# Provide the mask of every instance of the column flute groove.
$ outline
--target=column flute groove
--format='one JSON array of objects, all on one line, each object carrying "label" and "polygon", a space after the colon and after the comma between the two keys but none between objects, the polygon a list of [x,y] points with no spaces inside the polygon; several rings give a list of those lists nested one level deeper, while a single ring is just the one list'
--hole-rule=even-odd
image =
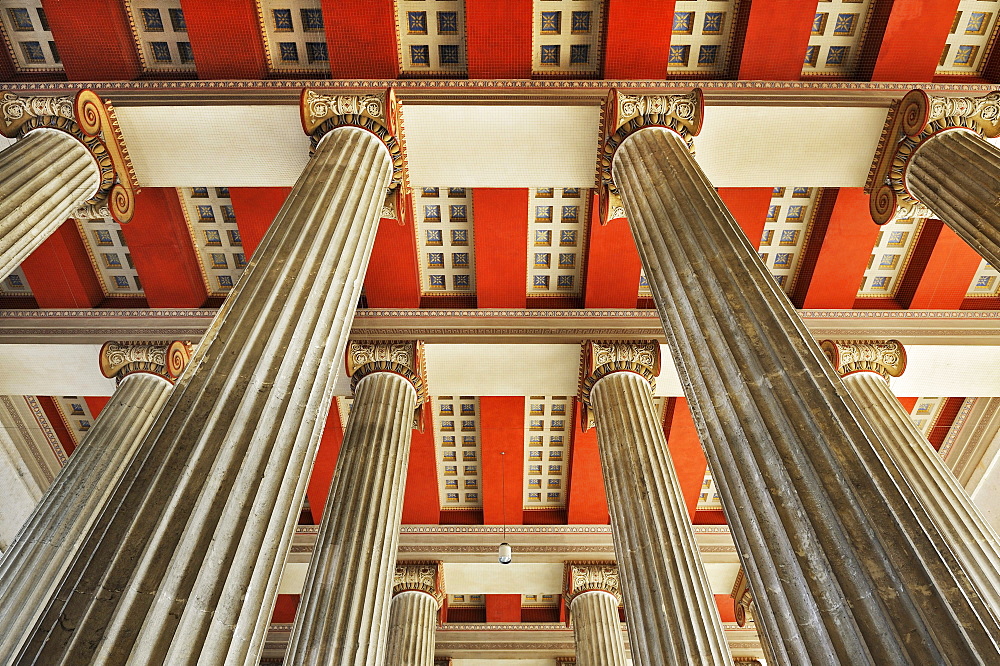
[{"label": "column flute groove", "polygon": [[998,624],[897,469],[882,465],[883,444],[822,358],[822,354],[691,156],[689,137],[700,129],[701,96],[629,96],[613,92],[605,116],[611,121],[606,147],[608,185],[619,188],[682,384],[722,496],[726,515],[753,588],[758,620],[766,625],[777,663],[978,663],[1000,659]]},{"label": "column flute groove", "polygon": [[[192,369],[178,383],[150,431],[148,453],[135,461],[130,483],[118,485],[109,507],[91,530],[87,542],[16,663],[241,663],[258,657],[307,480],[304,471],[315,456],[386,191],[393,178],[393,156],[386,140],[358,127],[329,127],[234,291],[221,308],[192,361]],[[384,127],[390,122],[384,117],[337,118],[338,123]],[[371,95],[389,116],[391,95]]]},{"label": "column flute groove", "polygon": [[393,594],[390,606],[387,648],[385,666],[434,666],[435,636],[439,611],[444,600],[443,571],[441,562],[397,562],[393,582]]},{"label": "column flute groove", "polygon": [[625,648],[618,608],[621,603],[621,588],[618,568],[614,563],[602,562],[587,563],[566,563],[564,598],[571,615],[571,622],[574,634],[576,665],[581,666],[626,666]]}]

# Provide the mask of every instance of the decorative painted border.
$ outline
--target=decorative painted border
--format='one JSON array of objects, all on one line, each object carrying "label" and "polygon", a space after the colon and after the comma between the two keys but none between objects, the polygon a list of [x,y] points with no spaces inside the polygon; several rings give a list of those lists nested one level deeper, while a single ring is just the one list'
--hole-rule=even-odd
[{"label": "decorative painted border", "polygon": [[23,396],[28,407],[39,426],[41,432],[54,454],[61,467],[65,466],[68,460],[68,456],[61,442],[55,432],[52,425],[39,402],[36,396],[27,396]]}]

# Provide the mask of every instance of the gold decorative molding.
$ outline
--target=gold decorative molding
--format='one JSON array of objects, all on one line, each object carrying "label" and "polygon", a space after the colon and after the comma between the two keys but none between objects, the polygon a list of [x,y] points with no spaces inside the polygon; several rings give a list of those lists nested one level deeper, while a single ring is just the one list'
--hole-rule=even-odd
[{"label": "gold decorative molding", "polygon": [[734,610],[736,619],[738,626],[743,627],[746,625],[748,615],[753,618],[752,608],[753,604],[752,595],[748,584],[748,580],[742,567],[741,567],[737,575],[731,595],[734,601]]},{"label": "gold decorative molding", "polygon": [[623,602],[618,567],[615,562],[567,562],[565,565],[564,596],[567,606],[571,606],[573,600],[582,593],[593,591],[604,591],[616,597],[619,605]]},{"label": "gold decorative molding", "polygon": [[80,218],[111,216],[121,224],[131,220],[134,208],[134,195],[138,190],[136,178],[112,107],[91,90],[82,90],[77,93],[75,100],[67,96],[54,97],[36,96],[21,97],[11,92],[4,92],[0,98],[0,133],[9,138],[19,138],[36,129],[45,128],[62,131],[74,137],[86,147],[95,160],[100,171],[101,182],[95,194],[87,200],[73,216]]},{"label": "gold decorative molding", "polygon": [[624,92],[618,89],[611,89],[602,109],[601,126],[601,144],[598,157],[598,179],[601,184],[600,199],[602,224],[619,217],[625,217],[625,211],[612,175],[612,165],[615,152],[625,139],[635,132],[648,127],[659,127],[672,130],[682,138],[693,152],[693,137],[698,135],[702,129],[704,103],[702,91],[698,88],[684,94],[641,94]]},{"label": "gold decorative molding", "polygon": [[870,195],[870,210],[873,220],[879,224],[886,224],[894,219],[904,217],[928,217],[932,215],[915,215],[898,212],[898,208],[924,207],[909,191],[905,182],[906,169],[914,152],[924,141],[941,132],[954,129],[966,129],[988,138],[1000,136],[1000,92],[994,91],[980,97],[948,97],[932,96],[918,88],[909,92],[891,109],[882,133],[865,188]]},{"label": "gold decorative molding", "polygon": [[135,373],[144,373],[157,375],[173,383],[177,381],[189,363],[193,351],[191,343],[183,341],[155,342],[124,342],[108,341],[102,347],[100,353],[100,368],[103,375],[109,378],[115,378],[119,385],[127,375]]},{"label": "gold decorative molding", "polygon": [[875,340],[848,340],[844,341],[824,340],[820,343],[822,349],[841,377],[858,372],[874,372],[887,379],[900,376],[906,368],[906,354],[903,345],[897,340],[879,341]]},{"label": "gold decorative molding", "polygon": [[437,561],[423,561],[419,562],[397,562],[394,571],[392,594],[394,595],[407,591],[419,591],[430,595],[436,600],[440,609],[444,599],[445,593],[442,563]]},{"label": "gold decorative molding", "polygon": [[313,150],[324,135],[336,128],[347,126],[359,127],[376,135],[388,147],[393,163],[393,173],[389,191],[398,189],[405,184],[405,162],[399,104],[392,88],[379,91],[344,91],[304,88],[301,95],[300,106],[302,125],[305,133],[311,137]]},{"label": "gold decorative molding", "polygon": [[639,340],[635,341],[589,341],[583,344],[580,389],[579,394],[581,405],[580,411],[582,429],[587,430],[594,425],[591,402],[591,394],[593,387],[601,378],[616,372],[632,372],[644,377],[655,389],[655,378],[660,374],[660,344],[654,340]]}]

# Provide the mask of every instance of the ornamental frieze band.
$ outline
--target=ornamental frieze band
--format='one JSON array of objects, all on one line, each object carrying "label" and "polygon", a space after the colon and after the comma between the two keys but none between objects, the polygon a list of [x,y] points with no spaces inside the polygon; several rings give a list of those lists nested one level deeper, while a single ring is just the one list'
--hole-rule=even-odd
[{"label": "ornamental frieze band", "polygon": [[906,356],[904,346],[897,340],[879,341],[875,340],[853,341],[849,340],[845,341],[823,340],[820,344],[822,349],[838,373],[842,377],[855,372],[874,372],[886,379],[900,376],[906,368]]}]

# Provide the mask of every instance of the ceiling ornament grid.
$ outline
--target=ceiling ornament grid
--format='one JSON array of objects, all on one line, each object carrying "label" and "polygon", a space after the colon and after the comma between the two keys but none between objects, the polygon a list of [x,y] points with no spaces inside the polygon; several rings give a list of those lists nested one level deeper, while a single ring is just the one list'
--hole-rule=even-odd
[{"label": "ceiling ornament grid", "polygon": [[12,273],[0,282],[0,293],[5,295],[26,296],[32,296],[32,292],[22,268],[19,265]]},{"label": "ceiling ornament grid", "polygon": [[431,3],[420,0],[396,0],[396,31],[400,70],[409,75],[461,75],[467,72],[467,55],[464,0],[437,0]]},{"label": "ceiling ornament grid", "polygon": [[210,296],[226,297],[235,285],[247,264],[228,188],[222,187],[177,188],[191,238],[196,249],[203,276]]},{"label": "ceiling ornament grid", "polygon": [[904,275],[926,218],[899,218],[881,227],[859,290],[856,296],[860,298],[883,297],[893,297],[899,288],[900,278]]},{"label": "ceiling ornament grid", "polygon": [[525,401],[524,433],[525,459],[523,505],[526,510],[562,508],[566,506],[566,491],[568,463],[573,420],[573,396],[529,396]]},{"label": "ceiling ornament grid", "polygon": [[274,72],[290,73],[295,72],[329,72],[329,61],[323,15],[320,0],[257,0],[257,8],[269,69]]},{"label": "ceiling ornament grid", "polygon": [[21,72],[62,72],[63,68],[53,36],[48,27],[48,22],[40,0],[1,0],[0,5],[0,25],[7,50],[16,69]]},{"label": "ceiling ornament grid", "polygon": [[1000,14],[1000,0],[960,0],[956,14],[936,71],[937,75],[975,76],[980,73],[996,38],[998,14]]},{"label": "ceiling ornament grid", "polygon": [[947,398],[943,397],[919,397],[911,412],[911,418],[916,426],[926,438],[928,437],[933,427],[937,421],[946,402]]},{"label": "ceiling ornament grid", "polygon": [[93,267],[100,277],[105,296],[110,297],[123,296],[128,297],[143,296],[144,292],[119,223],[108,217],[92,219],[78,219],[77,224],[79,232],[83,240]]},{"label": "ceiling ornament grid", "polygon": [[588,191],[577,188],[532,188],[529,192],[528,217],[527,296],[579,296],[582,292],[582,266],[585,255],[588,206]]},{"label": "ceiling ornament grid", "polygon": [[419,261],[421,287],[423,295],[469,295],[475,293],[475,266],[472,188],[420,187],[414,189],[413,203]]},{"label": "ceiling ornament grid", "polygon": [[69,432],[75,444],[79,445],[96,420],[85,399],[77,396],[57,396],[52,398],[59,410],[61,417]]},{"label": "ceiling ornament grid", "polygon": [[447,594],[447,607],[478,608],[484,608],[486,603],[484,594],[457,594],[459,595]]},{"label": "ceiling ornament grid", "polygon": [[598,0],[533,0],[533,44],[532,69],[535,74],[547,76],[561,76],[598,75],[601,64],[601,27],[603,23],[602,9],[603,3]]},{"label": "ceiling ornament grid", "polygon": [[481,447],[478,398],[469,396],[439,396],[432,400],[434,434],[437,454],[439,487],[443,510],[483,508],[482,498]]},{"label": "ceiling ornament grid", "polygon": [[722,504],[717,485],[715,483],[710,470],[706,469],[704,478],[696,507],[696,510],[701,511],[722,510]]},{"label": "ceiling ornament grid", "polygon": [[787,293],[791,293],[811,227],[820,188],[790,187],[774,187],[769,209],[758,252],[760,259],[782,289]]},{"label": "ceiling ornament grid", "polygon": [[856,70],[867,25],[871,0],[819,0],[816,11],[806,52],[802,71],[803,75],[832,76],[851,76]]},{"label": "ceiling ornament grid", "polygon": [[986,297],[994,297],[1000,295],[1000,273],[997,269],[984,259],[980,263],[975,276],[969,286],[966,296],[967,298]]},{"label": "ceiling ornament grid", "polygon": [[720,75],[727,71],[737,8],[740,0],[677,0],[670,38],[668,60],[668,74],[681,74]]},{"label": "ceiling ornament grid", "polygon": [[195,72],[194,56],[187,32],[186,24],[179,0],[124,0],[138,52],[144,70],[149,71],[186,73],[191,75]]}]

